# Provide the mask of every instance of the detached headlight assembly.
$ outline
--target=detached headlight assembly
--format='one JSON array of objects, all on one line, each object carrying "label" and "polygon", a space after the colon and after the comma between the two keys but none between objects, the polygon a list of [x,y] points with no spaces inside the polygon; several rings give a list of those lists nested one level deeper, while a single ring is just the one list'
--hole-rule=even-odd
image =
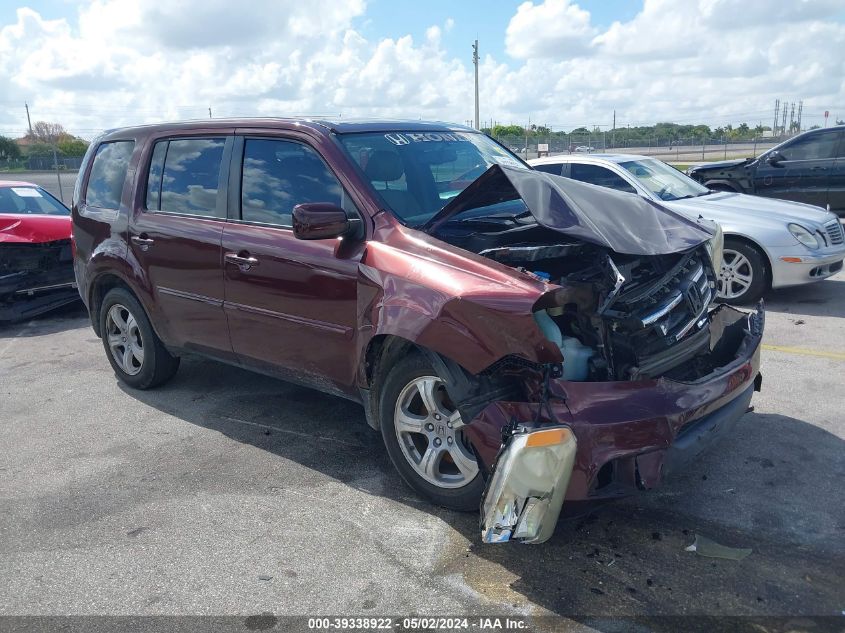
[{"label": "detached headlight assembly", "polygon": [[818,238],[811,231],[800,225],[792,223],[786,225],[789,231],[795,238],[799,242],[810,249],[818,249],[820,245]]},{"label": "detached headlight assembly", "polygon": [[714,222],[715,234],[707,243],[707,248],[715,272],[717,277],[721,269],[723,257],[724,241],[723,231],[720,224]]}]

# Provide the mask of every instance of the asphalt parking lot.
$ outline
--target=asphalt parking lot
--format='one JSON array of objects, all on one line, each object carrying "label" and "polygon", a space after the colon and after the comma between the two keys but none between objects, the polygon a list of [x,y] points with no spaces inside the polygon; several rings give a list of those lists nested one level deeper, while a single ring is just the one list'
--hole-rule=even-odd
[{"label": "asphalt parking lot", "polygon": [[[841,403],[845,390],[845,273],[817,285],[769,293],[762,389],[733,437],[661,489],[605,507],[593,515],[560,522],[551,542],[538,546],[480,544],[476,516],[434,508],[416,497],[394,473],[377,434],[364,423],[362,409],[349,402],[210,361],[187,357],[174,381],[156,391],[136,392],[118,383],[80,305],[24,323],[0,327],[0,428],[4,439],[0,459],[0,615],[227,615],[288,614],[565,616],[572,625],[618,631],[605,617],[678,615],[839,616],[845,609],[845,507],[841,485],[845,474],[845,421]],[[742,561],[704,558],[684,550],[699,535],[754,552]]]},{"label": "asphalt parking lot", "polygon": [[[551,542],[540,546],[479,544],[476,516],[433,508],[416,497],[394,474],[377,435],[365,425],[361,409],[348,402],[209,361],[187,358],[175,380],[157,391],[135,392],[118,384],[80,306],[0,330],[0,422],[4,439],[0,470],[0,614],[394,614],[558,614],[585,621],[591,616],[724,614],[733,615],[839,615],[845,607],[845,516],[841,486],[845,470],[845,424],[841,410],[845,356],[845,275],[818,285],[775,293],[769,298],[766,343],[763,388],[733,438],[662,489],[609,506],[589,517],[561,522]],[[703,558],[684,550],[697,534],[754,552],[742,561]]]}]

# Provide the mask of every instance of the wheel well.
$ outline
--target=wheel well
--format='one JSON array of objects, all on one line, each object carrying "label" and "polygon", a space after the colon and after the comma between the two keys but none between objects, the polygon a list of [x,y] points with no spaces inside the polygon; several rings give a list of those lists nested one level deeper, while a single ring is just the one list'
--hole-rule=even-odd
[{"label": "wheel well", "polygon": [[365,355],[365,362],[366,382],[368,387],[372,388],[378,377],[379,366],[388,365],[416,346],[411,341],[396,336],[383,334],[374,336],[369,343]]},{"label": "wheel well", "polygon": [[93,328],[97,336],[101,336],[99,319],[100,307],[106,294],[114,288],[120,287],[132,292],[131,288],[122,279],[115,275],[111,274],[105,274],[98,277],[92,285],[89,296],[89,314]]},{"label": "wheel well", "polygon": [[730,183],[722,181],[708,181],[703,183],[706,187],[712,190],[719,191],[726,191],[742,193],[740,189],[734,185]]},{"label": "wheel well", "polygon": [[762,257],[766,265],[766,287],[771,289],[772,277],[772,263],[767,253],[764,248],[754,241],[744,236],[732,234],[725,234],[724,238],[726,245],[728,241],[733,241],[742,243],[758,251]]}]

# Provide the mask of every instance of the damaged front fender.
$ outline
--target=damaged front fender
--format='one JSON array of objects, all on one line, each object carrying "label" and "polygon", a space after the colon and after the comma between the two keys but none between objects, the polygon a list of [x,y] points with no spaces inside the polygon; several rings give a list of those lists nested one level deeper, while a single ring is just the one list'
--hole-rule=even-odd
[{"label": "damaged front fender", "polygon": [[554,532],[573,469],[577,448],[575,435],[568,426],[555,426],[535,430],[519,429],[512,435],[501,451],[483,498],[481,513],[481,533],[485,543],[498,543],[514,540],[535,544],[547,541]]}]

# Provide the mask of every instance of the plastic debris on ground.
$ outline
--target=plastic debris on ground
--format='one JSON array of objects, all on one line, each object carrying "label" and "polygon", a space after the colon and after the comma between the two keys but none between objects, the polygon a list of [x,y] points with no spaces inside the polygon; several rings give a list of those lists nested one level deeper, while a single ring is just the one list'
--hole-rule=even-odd
[{"label": "plastic debris on ground", "polygon": [[685,551],[694,552],[701,556],[712,558],[716,558],[730,560],[742,560],[752,553],[752,549],[748,548],[735,548],[722,545],[705,537],[700,535],[696,535],[693,544],[685,548]]}]

